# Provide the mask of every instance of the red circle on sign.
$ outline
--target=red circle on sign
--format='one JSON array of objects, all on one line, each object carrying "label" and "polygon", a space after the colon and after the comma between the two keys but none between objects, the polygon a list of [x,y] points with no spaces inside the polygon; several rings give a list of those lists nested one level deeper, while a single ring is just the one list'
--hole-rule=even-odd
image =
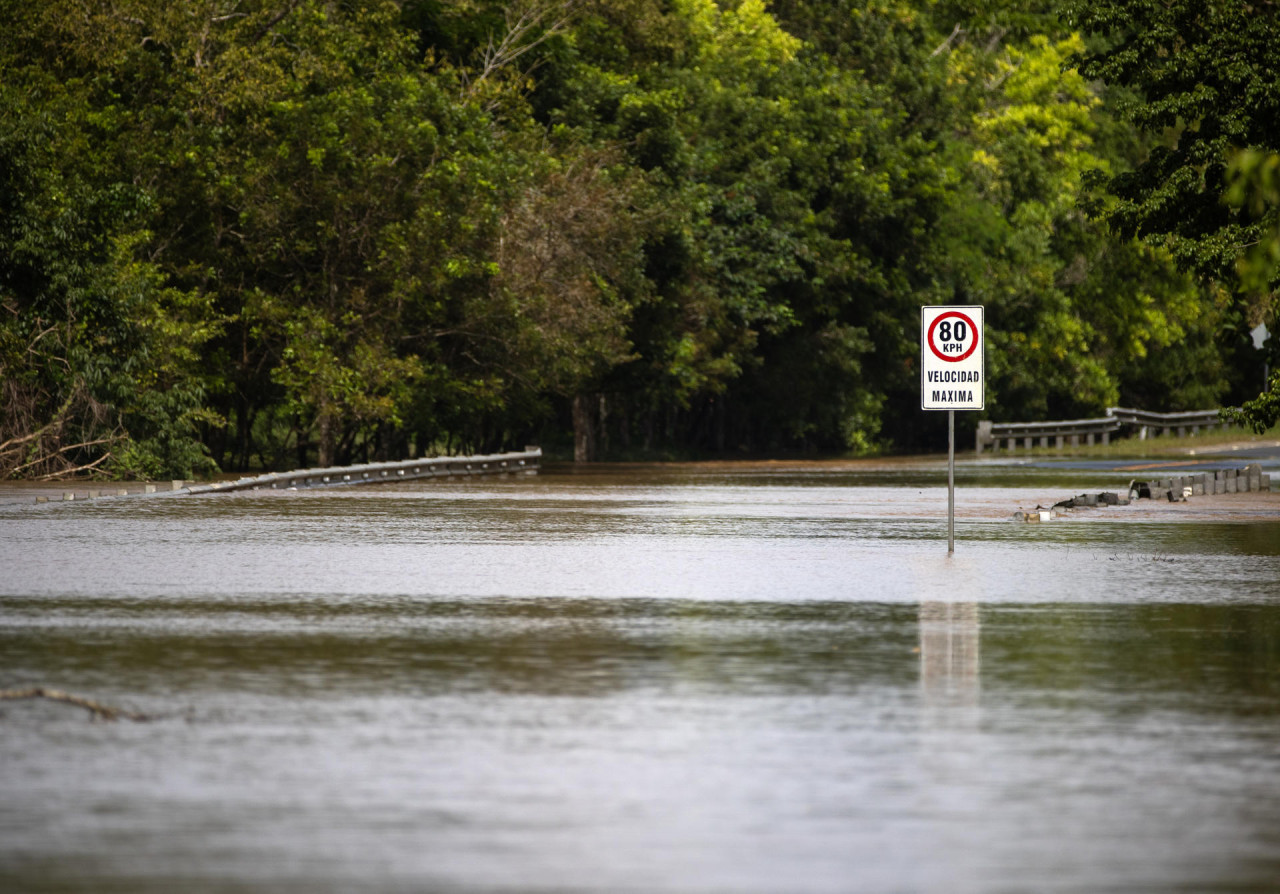
[{"label": "red circle on sign", "polygon": [[[931,324],[927,334],[928,345],[935,356],[944,361],[953,363],[964,360],[974,353],[978,344],[979,336],[977,328],[968,316],[958,311],[950,311],[939,315]],[[934,334],[939,323],[949,318],[957,318],[965,323],[973,334],[972,343],[964,353],[957,355],[944,355],[938,348],[934,340]]]}]

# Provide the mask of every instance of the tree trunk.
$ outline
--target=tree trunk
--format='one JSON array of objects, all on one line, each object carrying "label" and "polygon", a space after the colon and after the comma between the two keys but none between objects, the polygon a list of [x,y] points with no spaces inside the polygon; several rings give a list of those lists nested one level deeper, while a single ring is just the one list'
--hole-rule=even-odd
[{"label": "tree trunk", "polygon": [[332,415],[327,409],[322,407],[318,415],[318,467],[325,468],[332,466],[334,462],[336,450],[336,436],[334,422]]},{"label": "tree trunk", "polygon": [[574,461],[578,463],[593,462],[596,457],[596,436],[594,420],[592,395],[579,394],[574,396],[572,408],[574,435]]},{"label": "tree trunk", "polygon": [[239,402],[237,417],[236,454],[234,462],[238,470],[248,470],[253,446],[252,439],[252,428],[255,409],[251,401],[242,397]]},{"label": "tree trunk", "polygon": [[296,452],[296,461],[295,468],[300,469],[306,468],[308,464],[308,450],[309,446],[307,436],[308,429],[302,425],[302,421],[295,412],[293,423],[296,440],[295,448]]},{"label": "tree trunk", "polygon": [[605,393],[599,393],[598,398],[598,406],[599,410],[596,428],[596,436],[595,459],[607,457],[609,453],[609,439],[608,428],[609,408]]}]

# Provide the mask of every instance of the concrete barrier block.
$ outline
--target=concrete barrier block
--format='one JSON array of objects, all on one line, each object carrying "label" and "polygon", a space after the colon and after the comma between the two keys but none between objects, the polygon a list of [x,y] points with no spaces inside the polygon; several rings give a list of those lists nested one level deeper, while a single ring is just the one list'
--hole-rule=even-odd
[{"label": "concrete barrier block", "polygon": [[144,493],[148,494],[152,494],[156,493],[157,489],[156,484],[146,484],[144,487]]},{"label": "concrete barrier block", "polygon": [[1207,475],[1202,472],[1192,476],[1192,486],[1194,495],[1203,495],[1206,493],[1207,481]]},{"label": "concrete barrier block", "polygon": [[[1225,484],[1226,486],[1225,493],[1232,494],[1237,492],[1237,477],[1233,474],[1229,474],[1225,479]],[[1229,472],[1233,472],[1235,470],[1228,470]]]},{"label": "concrete barrier block", "polygon": [[1247,478],[1247,489],[1250,491],[1257,491],[1261,490],[1261,481],[1262,471],[1260,465],[1256,464],[1249,464],[1244,471]]},{"label": "concrete barrier block", "polygon": [[1265,473],[1260,476],[1260,490],[1264,492],[1269,492],[1271,488],[1271,480],[1270,475]]}]

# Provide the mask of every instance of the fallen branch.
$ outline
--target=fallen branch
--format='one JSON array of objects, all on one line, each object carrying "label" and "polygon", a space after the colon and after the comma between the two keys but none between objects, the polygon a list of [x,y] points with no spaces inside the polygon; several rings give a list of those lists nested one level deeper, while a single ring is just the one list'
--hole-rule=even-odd
[{"label": "fallen branch", "polygon": [[113,439],[109,437],[79,443],[62,447],[37,459],[11,469],[9,474],[14,475],[31,467],[53,459],[73,450],[110,443]]},{"label": "fallen branch", "polygon": [[50,422],[33,432],[24,436],[11,438],[0,444],[0,452],[10,449],[39,438],[52,428],[56,426],[60,427],[64,421],[77,395],[73,392],[63,403]]},{"label": "fallen branch", "polygon": [[90,463],[77,467],[41,476],[38,480],[45,481],[50,481],[67,480],[85,472],[92,471],[98,466],[112,456],[112,452],[107,452],[96,460]]},{"label": "fallen branch", "polygon": [[138,722],[146,722],[153,718],[147,715],[105,705],[89,699],[59,690],[42,687],[33,687],[24,689],[0,690],[0,700],[17,700],[41,698],[84,708],[90,712],[94,720],[100,719],[111,723],[121,717]]}]

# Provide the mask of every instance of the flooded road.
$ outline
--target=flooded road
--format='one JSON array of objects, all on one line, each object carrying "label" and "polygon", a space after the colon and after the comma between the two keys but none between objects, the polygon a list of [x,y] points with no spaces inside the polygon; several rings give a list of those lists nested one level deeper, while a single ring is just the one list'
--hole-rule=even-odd
[{"label": "flooded road", "polygon": [[956,556],[946,556],[945,471],[935,464],[635,467],[512,479],[317,492],[164,497],[37,506],[0,502],[0,688],[46,685],[159,716],[149,723],[90,723],[84,711],[43,701],[0,702],[0,889],[18,891],[1188,891],[1275,891],[1280,877],[1280,520],[1148,519],[1110,509],[1059,524],[1014,524],[1013,510],[1125,482],[1134,473],[1091,466],[968,464],[958,475]]}]

